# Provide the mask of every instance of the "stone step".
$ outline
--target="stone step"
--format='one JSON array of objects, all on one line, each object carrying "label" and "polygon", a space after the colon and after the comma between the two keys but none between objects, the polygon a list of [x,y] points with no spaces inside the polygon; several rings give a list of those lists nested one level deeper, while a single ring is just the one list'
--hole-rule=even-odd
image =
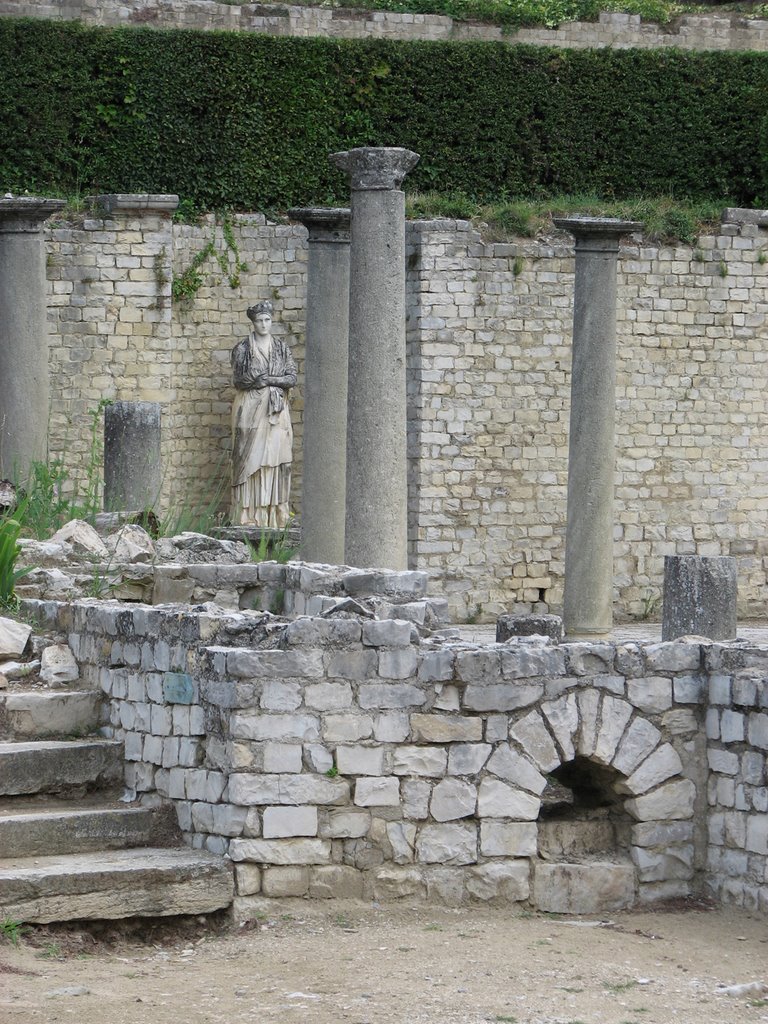
[{"label": "stone step", "polygon": [[36,690],[0,692],[0,738],[5,739],[84,735],[92,732],[100,725],[101,694],[93,690],[55,691]]},{"label": "stone step", "polygon": [[0,806],[0,850],[5,858],[45,856],[54,851],[61,855],[144,846],[158,846],[177,845],[181,839],[172,808],[147,808],[116,803],[111,806],[91,800],[79,800],[74,804],[54,800],[38,801],[11,798]]},{"label": "stone step", "polygon": [[134,849],[37,858],[0,860],[0,917],[28,923],[43,923],[66,920],[109,919],[209,913],[230,905],[233,897],[232,865],[227,859],[200,851],[141,847]]},{"label": "stone step", "polygon": [[103,788],[120,780],[123,773],[123,746],[121,742],[102,740],[0,742],[0,796],[11,796],[38,793],[58,793],[80,787]]}]

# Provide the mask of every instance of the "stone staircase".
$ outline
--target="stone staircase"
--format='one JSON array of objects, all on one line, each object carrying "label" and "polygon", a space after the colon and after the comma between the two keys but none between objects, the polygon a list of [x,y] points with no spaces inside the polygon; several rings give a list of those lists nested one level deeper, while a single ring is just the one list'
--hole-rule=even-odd
[{"label": "stone staircase", "polygon": [[147,808],[121,802],[123,767],[122,743],[96,738],[64,739],[52,737],[93,733],[98,725],[100,694],[85,690],[51,691],[41,689],[0,691],[0,919],[42,923],[56,921],[208,913],[231,905],[233,892],[231,865],[224,858],[182,847],[172,808]]}]

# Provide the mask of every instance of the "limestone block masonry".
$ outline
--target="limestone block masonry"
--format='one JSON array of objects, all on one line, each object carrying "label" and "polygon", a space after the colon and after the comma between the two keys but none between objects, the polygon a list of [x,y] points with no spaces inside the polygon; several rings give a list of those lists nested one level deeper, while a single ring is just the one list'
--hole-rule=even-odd
[{"label": "limestone block masonry", "polygon": [[[489,243],[463,221],[433,220],[406,224],[406,264],[409,566],[430,574],[430,593],[447,597],[454,618],[494,619],[500,613],[559,612],[562,606],[574,257],[573,241],[555,232],[535,240]],[[664,555],[732,556],[737,559],[740,617],[763,615],[768,551],[768,503],[765,452],[768,448],[768,368],[764,340],[768,319],[768,213],[727,209],[716,233],[701,237],[697,249],[634,243],[619,248],[618,279],[614,615],[638,619],[660,611]],[[248,266],[234,287],[213,256],[200,267],[202,283],[192,299],[171,303],[171,276],[181,274],[210,241],[231,263],[221,224],[173,225],[166,210],[146,206],[47,226],[48,310],[51,332],[51,454],[82,480],[90,454],[90,412],[103,397],[162,403],[163,506],[180,497],[191,506],[227,493],[231,398],[229,352],[250,303],[270,294],[299,368],[299,384],[291,396],[294,431],[294,500],[299,508],[303,457],[304,344],[307,270],[306,230],[299,225],[268,223],[262,215],[243,215],[232,220],[241,260]]]},{"label": "limestone block masonry", "polygon": [[640,16],[603,11],[596,22],[565,22],[555,30],[542,27],[514,29],[475,22],[456,21],[446,16],[279,4],[235,5],[199,0],[69,0],[56,3],[28,0],[0,0],[0,15],[81,21],[85,24],[171,28],[244,31],[283,36],[321,36],[339,38],[384,38],[402,40],[470,40],[576,48],[596,47],[675,48],[706,50],[768,50],[768,20],[748,19],[735,15],[705,14],[680,16],[665,26],[642,21]]},{"label": "limestone block masonry", "polygon": [[[301,617],[267,632],[262,616],[87,601],[70,605],[29,601],[25,612],[66,633],[85,680],[105,694],[105,734],[125,743],[126,783],[147,802],[171,801],[190,845],[229,855],[236,865],[239,915],[249,916],[257,898],[288,895],[428,898],[453,904],[468,900],[522,902],[570,913],[596,907],[609,909],[710,887],[723,898],[768,911],[765,756],[768,751],[768,692],[765,685],[767,651],[740,643],[546,643],[528,638],[480,647],[440,637],[415,642],[409,622]],[[601,772],[616,799],[610,817],[553,814],[551,775],[576,762]]]}]

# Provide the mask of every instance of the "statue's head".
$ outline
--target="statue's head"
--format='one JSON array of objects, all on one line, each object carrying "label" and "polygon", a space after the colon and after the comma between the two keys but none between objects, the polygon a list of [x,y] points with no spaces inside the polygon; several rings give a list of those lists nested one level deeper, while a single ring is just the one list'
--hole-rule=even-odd
[{"label": "statue's head", "polygon": [[258,334],[263,336],[269,334],[271,329],[273,307],[271,302],[264,300],[248,308],[247,315],[254,325],[254,329]]}]

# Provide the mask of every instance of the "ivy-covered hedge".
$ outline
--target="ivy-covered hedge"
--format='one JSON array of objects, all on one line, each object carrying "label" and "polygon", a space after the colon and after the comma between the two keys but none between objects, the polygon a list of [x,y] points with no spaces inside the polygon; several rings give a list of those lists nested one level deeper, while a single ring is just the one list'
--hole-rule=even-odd
[{"label": "ivy-covered hedge", "polygon": [[329,152],[359,145],[401,145],[419,151],[423,159],[407,181],[411,188],[459,191],[483,199],[588,191],[618,198],[653,193],[750,203],[768,198],[765,117],[768,110],[768,54],[597,50],[575,51],[475,43],[436,43],[280,38],[230,33],[84,28],[77,25],[0,19],[0,191],[173,191],[206,207],[283,208],[293,204],[339,202],[348,196],[343,176],[328,163]]}]

